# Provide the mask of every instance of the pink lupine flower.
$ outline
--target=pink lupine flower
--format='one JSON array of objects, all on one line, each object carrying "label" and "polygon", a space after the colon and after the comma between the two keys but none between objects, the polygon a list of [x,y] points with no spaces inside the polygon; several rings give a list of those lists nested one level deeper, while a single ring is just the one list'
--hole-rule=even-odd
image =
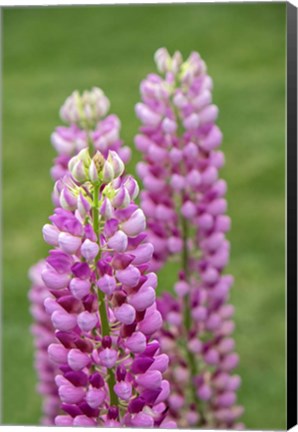
[{"label": "pink lupine flower", "polygon": [[[55,341],[54,329],[45,308],[44,303],[45,299],[55,301],[49,295],[48,290],[41,278],[41,271],[45,264],[44,261],[40,261],[36,265],[31,267],[29,274],[32,284],[29,294],[29,299],[31,303],[31,313],[35,321],[31,327],[31,331],[34,338],[35,351],[35,366],[39,382],[37,389],[39,393],[43,395],[43,405],[42,403],[43,416],[41,420],[41,424],[46,425],[50,425],[54,423],[54,419],[58,412],[60,403],[57,388],[54,381],[54,377],[58,370],[55,364],[47,354],[48,346]],[[59,357],[62,361],[66,358],[63,353],[55,353],[55,358]]]},{"label": "pink lupine flower", "polygon": [[[95,88],[89,92],[85,92],[81,97],[77,92],[70,96],[61,109],[61,118],[69,125],[56,128],[51,137],[52,144],[58,155],[51,170],[52,179],[58,180],[67,174],[69,161],[72,157],[90,146],[98,150],[107,158],[109,150],[116,152],[121,156],[121,160],[112,155],[111,160],[111,168],[118,173],[130,158],[130,148],[123,146],[119,134],[121,125],[117,115],[111,114],[106,116],[110,104],[102,90]],[[31,310],[35,324],[31,327],[36,341],[36,355],[38,359],[44,359],[47,346],[56,339],[45,338],[41,345],[41,328],[53,329],[53,325],[61,330],[74,325],[74,318],[56,313],[51,321],[49,314],[44,314],[44,306],[39,302],[48,291],[41,277],[41,273],[52,289],[62,289],[68,286],[74,299],[80,300],[90,293],[91,284],[89,278],[91,272],[87,263],[73,263],[72,273],[76,277],[69,278],[70,265],[68,270],[62,268],[63,259],[61,253],[57,259],[48,260],[48,266],[43,262],[39,263],[30,270],[32,286],[29,296],[32,304]],[[44,399],[43,409],[44,415],[42,422],[48,425],[54,424],[54,417],[58,412],[57,393],[56,388],[49,384],[52,379],[54,383],[54,369],[51,365],[47,368],[47,357],[42,365],[43,360],[36,361],[36,366],[39,382],[38,388]],[[75,221],[73,226],[69,228],[69,232],[65,231],[61,232],[56,226],[47,223],[43,228],[43,238],[49,245],[62,248],[64,254],[76,252],[81,245],[81,235],[80,226]],[[77,209],[82,218],[90,212],[90,205],[83,193],[75,197],[71,190],[57,182],[52,196],[54,204],[69,210]],[[82,248],[82,254],[88,261],[92,261],[100,248],[89,233]],[[85,181],[87,177],[82,160],[78,160],[72,170],[74,181]],[[138,186],[134,179],[127,177],[126,181],[127,187],[133,197],[135,192],[138,192]],[[61,416],[57,424],[71,425],[67,416]],[[80,100],[84,107],[83,113],[78,111],[78,104]],[[81,316],[77,326],[87,327]],[[34,292],[40,290],[39,297],[34,298]],[[51,352],[51,356],[57,357],[57,352]],[[42,372],[43,368],[47,369],[47,375]],[[113,209],[106,208],[106,214]]]},{"label": "pink lupine flower", "polygon": [[[56,208],[43,232],[50,233],[58,231],[58,242],[50,252],[42,273],[43,280],[48,289],[49,297],[45,300],[46,310],[56,330],[55,339],[48,347],[48,354],[57,371],[55,380],[60,400],[60,407],[64,414],[55,417],[55,425],[108,426],[130,426],[157,427],[168,422],[170,426],[175,424],[166,419],[167,407],[164,403],[169,393],[169,384],[163,376],[170,362],[167,355],[161,353],[160,344],[154,337],[163,324],[161,314],[157,309],[155,301],[156,275],[148,270],[154,247],[146,239],[144,214],[133,201],[137,194],[134,179],[123,176],[124,165],[116,153],[110,150],[105,158],[98,150],[92,158],[88,150],[84,149],[69,161],[70,174],[59,180],[59,194],[67,197],[64,189],[69,189],[74,197],[83,197],[87,202],[82,218],[77,198],[76,208],[69,209],[69,205],[59,198],[60,206]],[[75,180],[72,176],[78,161],[82,161],[82,181]],[[122,200],[121,205],[112,198],[122,195],[130,198]],[[44,234],[44,238],[52,246],[53,236]],[[108,214],[104,209],[108,199],[111,204]],[[104,167],[108,163],[108,172]]]},{"label": "pink lupine flower", "polygon": [[[224,155],[219,149],[223,135],[215,123],[219,111],[212,101],[212,80],[207,74],[206,65],[197,53],[193,52],[185,62],[178,51],[172,58],[163,47],[154,55],[160,75],[151,73],[141,84],[142,102],[136,105],[136,114],[142,123],[139,133],[135,138],[135,146],[143,155],[143,160],[136,167],[145,189],[141,192],[141,207],[147,218],[147,232],[154,249],[150,270],[160,270],[172,256],[181,255],[181,265],[174,288],[175,296],[167,293],[157,300],[158,310],[164,319],[164,326],[158,338],[163,350],[169,355],[170,361],[167,376],[173,387],[168,399],[170,415],[180,427],[235,428],[243,409],[237,409],[235,392],[240,383],[239,377],[232,378],[231,372],[238,364],[238,355],[234,353],[234,342],[231,337],[234,327],[232,319],[233,310],[228,303],[229,292],[233,282],[233,277],[222,274],[228,261],[230,246],[224,235],[230,230],[230,218],[226,215],[227,205],[225,197],[227,185],[219,176],[219,169],[224,165]],[[154,329],[154,321],[160,318],[148,308],[139,328],[146,334],[146,329]],[[133,229],[137,226],[135,222],[126,224],[123,228]],[[219,385],[219,378],[223,373],[228,378]]]}]

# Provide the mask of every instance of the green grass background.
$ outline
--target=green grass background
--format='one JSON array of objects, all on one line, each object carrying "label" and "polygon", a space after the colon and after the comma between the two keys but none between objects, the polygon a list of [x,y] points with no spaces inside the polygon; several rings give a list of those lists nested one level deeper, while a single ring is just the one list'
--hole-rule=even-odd
[{"label": "green grass background", "polygon": [[[231,300],[236,306],[236,342],[241,361],[238,371],[244,380],[238,397],[246,410],[243,419],[248,429],[282,429],[285,425],[285,331],[284,252],[285,222],[284,218],[285,94],[285,3],[277,4],[214,4],[114,7],[22,8],[6,9],[3,13],[3,192],[4,233],[3,244],[4,263],[3,298],[3,396],[3,424],[38,424],[40,400],[35,390],[36,377],[32,366],[33,355],[27,297],[29,286],[27,275],[28,267],[46,255],[47,248],[42,240],[41,228],[52,211],[50,196],[52,184],[48,173],[55,153],[49,142],[50,134],[59,123],[58,110],[65,98],[76,88],[80,90],[96,85],[102,87],[112,101],[112,109],[122,120],[122,138],[133,147],[133,137],[139,126],[134,114],[134,105],[139,99],[139,83],[144,76],[154,69],[153,54],[158,47],[165,46],[172,52],[178,48],[186,56],[193,50],[199,51],[206,62],[214,82],[214,100],[220,109],[219,124],[224,134],[223,148],[227,162],[222,174],[229,184],[228,201],[233,227],[229,237],[232,244],[231,262],[228,269],[236,278]],[[175,268],[168,267],[160,274],[160,289],[169,289],[175,277]],[[132,173],[139,155],[135,152],[128,168]]]}]

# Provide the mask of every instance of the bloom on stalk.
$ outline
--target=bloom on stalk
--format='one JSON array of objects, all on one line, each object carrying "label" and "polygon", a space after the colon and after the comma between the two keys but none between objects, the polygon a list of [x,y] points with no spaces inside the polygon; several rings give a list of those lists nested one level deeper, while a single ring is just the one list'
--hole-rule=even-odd
[{"label": "bloom on stalk", "polygon": [[42,278],[52,296],[45,300],[44,305],[55,329],[56,341],[48,347],[49,358],[59,370],[55,378],[63,414],[55,416],[55,424],[61,426],[89,426],[174,427],[175,423],[166,418],[167,409],[165,401],[169,395],[169,382],[162,377],[168,366],[168,356],[160,352],[160,343],[154,338],[162,323],[162,317],[156,306],[155,291],[157,280],[155,273],[147,271],[154,247],[147,241],[145,217],[143,211],[133,202],[139,191],[136,181],[131,176],[123,176],[124,164],[115,151],[109,151],[107,157],[97,151],[92,158],[88,149],[84,149],[69,161],[69,173],[55,185],[54,198],[60,204],[50,218],[51,224],[46,224],[43,229],[44,240],[54,247],[50,252],[42,273]]},{"label": "bloom on stalk", "polygon": [[119,154],[124,163],[128,162],[130,158],[130,149],[126,146],[122,146],[122,142],[119,136],[121,124],[119,118],[113,114],[107,115],[111,103],[101,89],[95,87],[90,91],[84,91],[81,96],[78,91],[73,92],[67,99],[60,110],[61,119],[69,126],[60,126],[52,133],[51,140],[53,146],[58,154],[51,172],[53,179],[57,180],[66,174],[69,160],[82,149],[87,148],[99,150],[106,157],[109,150],[114,150]]},{"label": "bloom on stalk", "polygon": [[238,363],[238,356],[234,351],[234,341],[231,335],[234,329],[233,315],[234,309],[228,302],[229,292],[233,282],[233,276],[222,274],[229,258],[230,245],[224,234],[230,230],[230,218],[226,215],[227,203],[225,197],[227,186],[225,181],[219,178],[219,169],[224,165],[224,154],[218,150],[222,140],[222,133],[215,123],[219,110],[212,102],[212,80],[207,74],[206,65],[197,52],[193,52],[185,62],[177,51],[172,58],[165,48],[156,51],[155,58],[160,75],[151,73],[141,84],[142,102],[136,105],[136,113],[142,124],[140,132],[135,138],[136,148],[143,153],[144,160],[138,164],[137,171],[143,182],[144,189],[141,195],[141,206],[147,218],[149,239],[154,247],[152,270],[157,270],[163,267],[172,256],[181,258],[181,266],[174,289],[175,295],[165,294],[158,300],[158,307],[164,319],[164,326],[158,337],[163,350],[168,353],[171,360],[167,376],[172,385],[172,390],[168,400],[171,415],[181,427],[242,428],[242,424],[236,421],[242,413],[242,407],[236,405],[236,391],[240,384],[240,377],[231,373]]},{"label": "bloom on stalk", "polygon": [[[76,155],[83,149],[90,147],[101,151],[107,157],[109,149],[116,151],[126,163],[130,157],[130,147],[123,146],[119,134],[121,125],[118,117],[113,114],[106,116],[110,103],[101,89],[94,88],[90,91],[85,91],[81,97],[77,91],[70,96],[61,108],[61,119],[70,125],[66,126],[59,126],[51,136],[52,143],[58,154],[51,170],[51,174],[54,180],[60,180],[68,171],[68,163],[72,156]],[[29,295],[29,299],[31,303],[31,311],[34,321],[32,328],[36,350],[35,355],[36,359],[35,364],[39,382],[37,388],[43,399],[43,413],[42,424],[52,425],[58,411],[57,387],[54,382],[55,369],[47,356],[47,347],[51,343],[50,334],[52,323],[49,316],[45,311],[43,303],[44,297],[48,295],[48,290],[41,278],[41,272],[46,262],[41,261],[30,268],[29,275],[32,285]],[[54,192],[52,196],[55,205],[60,207],[60,202],[55,199],[58,194]],[[55,337],[52,330],[52,339]]]}]

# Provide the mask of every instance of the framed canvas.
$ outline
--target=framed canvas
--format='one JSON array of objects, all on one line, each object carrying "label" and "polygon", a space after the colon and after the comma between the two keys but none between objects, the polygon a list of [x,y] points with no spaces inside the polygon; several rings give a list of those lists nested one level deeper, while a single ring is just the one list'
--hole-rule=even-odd
[{"label": "framed canvas", "polygon": [[224,3],[184,2],[83,4],[74,1],[70,4],[2,5],[2,236],[3,240],[2,337],[2,428],[28,426],[142,428],[285,430],[297,424],[297,7],[288,2],[234,2]]}]

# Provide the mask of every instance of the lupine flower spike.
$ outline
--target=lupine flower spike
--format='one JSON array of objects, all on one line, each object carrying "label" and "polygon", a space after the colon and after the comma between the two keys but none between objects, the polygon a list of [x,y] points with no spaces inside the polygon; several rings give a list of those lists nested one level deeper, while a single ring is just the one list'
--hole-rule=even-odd
[{"label": "lupine flower spike", "polygon": [[153,245],[147,241],[145,217],[143,211],[133,202],[138,194],[137,182],[131,177],[123,177],[124,165],[117,153],[110,150],[106,158],[98,150],[92,158],[88,149],[83,149],[78,155],[71,159],[68,166],[70,172],[60,181],[55,193],[59,190],[60,207],[56,208],[43,232],[45,240],[55,248],[51,250],[41,276],[51,295],[44,303],[56,332],[56,341],[48,347],[49,357],[59,370],[55,378],[63,412],[55,418],[55,425],[100,426],[175,427],[175,422],[166,419],[167,408],[164,402],[169,397],[169,382],[162,377],[168,366],[168,356],[160,352],[160,343],[153,337],[162,326],[162,317],[156,306],[155,291],[157,280],[155,273],[147,271],[153,251]]},{"label": "lupine flower spike", "polygon": [[222,133],[215,123],[219,110],[212,102],[212,79],[207,75],[206,64],[195,51],[184,62],[179,51],[172,58],[165,48],[156,51],[155,60],[160,74],[150,74],[141,84],[142,102],[136,105],[136,113],[142,123],[139,134],[135,139],[136,148],[143,153],[144,160],[138,164],[137,171],[143,182],[144,188],[141,194],[141,206],[147,218],[149,239],[154,247],[152,270],[160,270],[172,256],[180,258],[181,265],[173,295],[166,293],[158,300],[158,307],[164,319],[164,325],[159,338],[163,350],[168,353],[171,360],[167,375],[172,387],[168,400],[171,415],[180,427],[227,428],[242,429],[243,425],[236,420],[244,412],[241,406],[236,405],[236,391],[240,384],[240,377],[231,373],[238,363],[238,356],[234,351],[234,341],[231,335],[234,329],[233,315],[234,307],[228,303],[229,293],[234,277],[223,273],[229,258],[230,245],[225,236],[230,228],[230,218],[226,215],[227,203],[225,197],[227,186],[225,181],[219,178],[219,170],[224,164],[224,154],[218,150],[222,140]]},{"label": "lupine flower spike", "polygon": [[41,277],[41,272],[44,267],[44,261],[40,261],[36,265],[31,267],[29,274],[32,284],[29,294],[29,299],[31,303],[30,310],[31,314],[34,319],[34,322],[31,327],[31,331],[34,337],[35,351],[35,355],[34,362],[38,377],[37,391],[43,396],[42,408],[43,416],[41,420],[41,424],[46,425],[53,425],[55,417],[59,411],[60,403],[58,392],[54,379],[57,369],[55,365],[49,359],[47,351],[49,345],[55,341],[54,329],[51,321],[44,307],[44,299],[50,295],[46,286],[45,286]]},{"label": "lupine flower spike", "polygon": [[[130,149],[123,145],[119,136],[120,128],[120,120],[115,114],[107,115],[110,104],[102,89],[94,88],[90,91],[85,91],[82,96],[78,92],[74,92],[66,101],[61,108],[61,119],[66,122],[69,126],[59,126],[51,136],[52,145],[58,153],[51,171],[52,178],[57,181],[67,173],[69,160],[84,148],[99,149],[106,157],[109,150],[114,150],[119,154],[124,162],[128,162],[130,158]],[[41,278],[41,271],[46,262],[41,261],[30,268],[29,275],[32,285],[29,295],[31,306],[30,310],[34,320],[32,327],[35,345],[35,365],[39,381],[37,388],[43,399],[43,416],[40,422],[45,425],[52,425],[59,409],[57,387],[54,381],[55,368],[48,358],[46,349],[54,337],[52,323],[44,308],[43,300],[49,293]],[[55,240],[55,231],[49,226],[43,232],[51,246]],[[58,198],[56,189],[52,195],[55,206],[59,206],[60,202]],[[61,199],[68,201],[70,198],[69,194]]]}]

